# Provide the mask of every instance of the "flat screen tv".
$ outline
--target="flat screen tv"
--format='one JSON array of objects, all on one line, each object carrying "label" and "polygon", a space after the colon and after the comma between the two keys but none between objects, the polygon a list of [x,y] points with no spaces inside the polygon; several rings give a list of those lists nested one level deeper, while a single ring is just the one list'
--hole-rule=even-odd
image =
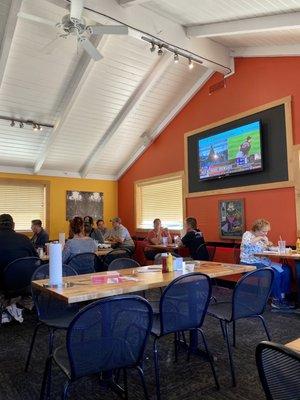
[{"label": "flat screen tv", "polygon": [[261,171],[263,167],[262,158],[261,133],[261,125],[260,121],[256,121],[203,138],[198,139],[199,169],[199,179],[203,180],[220,178],[231,175],[252,172]]}]

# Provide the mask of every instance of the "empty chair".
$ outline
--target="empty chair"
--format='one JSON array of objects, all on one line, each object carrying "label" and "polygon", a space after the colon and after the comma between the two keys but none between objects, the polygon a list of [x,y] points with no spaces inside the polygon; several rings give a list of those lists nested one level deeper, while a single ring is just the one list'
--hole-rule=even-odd
[{"label": "empty chair", "polygon": [[131,258],[131,253],[129,250],[125,249],[113,249],[103,258],[104,267],[107,271],[108,267],[112,261],[118,258]]},{"label": "empty chair", "polygon": [[134,268],[139,268],[140,266],[140,264],[136,261],[130,258],[117,258],[110,263],[108,267],[108,271],[112,271],[121,269]]},{"label": "empty chair", "polygon": [[200,333],[210,364],[213,374],[216,386],[219,388],[218,382],[214,367],[212,358],[208,350],[204,333],[201,328],[206,314],[211,295],[211,285],[210,278],[206,275],[199,273],[191,273],[179,277],[172,281],[165,289],[162,294],[160,301],[158,318],[154,319],[153,327],[151,332],[154,337],[153,349],[154,357],[156,382],[157,398],[159,400],[160,398],[159,358],[157,342],[162,337],[169,334],[175,334],[175,360],[177,360],[177,354],[180,332],[194,330]]},{"label": "empty chair", "polygon": [[95,272],[95,268],[97,261],[97,257],[95,253],[87,252],[83,253],[80,253],[73,256],[68,260],[67,265],[71,266],[79,275],[84,274],[93,273]]},{"label": "empty chair", "polygon": [[[25,371],[29,370],[28,369],[35,340],[38,330],[42,325],[46,325],[49,329],[48,350],[48,354],[52,353],[53,342],[55,331],[59,329],[67,329],[71,320],[72,320],[74,316],[79,310],[79,304],[70,305],[61,300],[49,295],[32,285],[32,296],[37,313],[39,322],[36,325],[33,334],[26,362]],[[36,280],[47,279],[49,278],[49,264],[38,267],[32,276],[32,281]],[[63,265],[62,270],[64,276],[72,276],[77,275],[76,271],[71,267],[67,265]]]},{"label": "empty chair", "polygon": [[261,382],[264,389],[267,400],[294,400],[299,399],[300,395],[300,353],[294,351],[288,347],[270,342],[261,342],[256,349],[256,362]]},{"label": "empty chair", "polygon": [[[57,348],[53,354],[53,359],[66,375],[66,382],[62,399],[67,399],[70,385],[79,380],[80,378],[114,370],[123,370],[124,376],[124,390],[117,383],[113,386],[124,393],[126,399],[128,398],[127,379],[127,368],[136,368],[140,375],[146,398],[149,398],[147,393],[142,366],[143,355],[147,340],[149,336],[152,324],[152,308],[146,300],[137,296],[117,296],[97,301],[85,307],[75,316],[68,329],[65,345]],[[51,369],[49,372],[49,365],[52,357],[50,356],[46,364],[41,392],[42,399],[47,383],[51,388]]]},{"label": "empty chair", "polygon": [[224,337],[226,341],[230,365],[233,387],[236,383],[231,347],[229,339],[229,325],[232,324],[233,330],[233,345],[235,348],[236,342],[236,333],[235,324],[237,320],[244,318],[259,318],[261,321],[265,330],[268,340],[271,340],[269,332],[265,321],[262,315],[265,309],[271,290],[274,277],[274,271],[270,268],[262,268],[249,273],[242,277],[237,283],[234,289],[231,302],[218,302],[209,306],[208,311],[209,315],[219,320]]}]

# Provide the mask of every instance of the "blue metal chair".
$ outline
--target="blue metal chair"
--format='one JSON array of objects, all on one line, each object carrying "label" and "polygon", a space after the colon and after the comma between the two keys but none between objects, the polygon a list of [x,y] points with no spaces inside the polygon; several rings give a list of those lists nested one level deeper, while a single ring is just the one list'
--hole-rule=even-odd
[{"label": "blue metal chair", "polygon": [[131,253],[129,250],[125,249],[118,248],[112,250],[108,253],[106,255],[103,259],[103,266],[104,270],[107,270],[112,261],[119,258],[131,258]]},{"label": "blue metal chair", "polygon": [[[62,329],[66,330],[69,326],[70,322],[79,310],[79,304],[70,305],[60,300],[48,295],[44,292],[32,286],[32,296],[37,313],[39,322],[36,325],[33,334],[26,362],[25,371],[27,371],[29,366],[37,332],[42,325],[47,326],[49,331],[48,350],[48,354],[52,354],[55,330]],[[36,280],[47,279],[49,278],[49,264],[46,264],[39,267],[33,274],[31,279],[32,281]],[[77,275],[76,271],[71,267],[67,265],[63,265],[62,271],[64,277]]]},{"label": "blue metal chair", "polygon": [[62,398],[67,399],[71,384],[83,377],[101,373],[108,376],[113,371],[124,371],[124,389],[114,382],[111,378],[107,381],[114,390],[128,398],[127,377],[127,368],[133,368],[137,369],[141,378],[146,399],[149,399],[144,379],[144,373],[142,367],[142,363],[145,346],[151,330],[153,316],[151,307],[146,300],[138,296],[116,296],[97,301],[83,308],[75,317],[68,328],[65,346],[58,347],[48,359],[45,368],[41,392],[42,399],[47,385],[51,388],[51,370],[49,374],[49,364],[52,358],[65,374],[67,379]]},{"label": "blue metal chair", "polygon": [[113,271],[122,269],[133,268],[138,268],[142,266],[136,261],[130,258],[117,258],[111,262],[108,267],[108,271]]},{"label": "blue metal chair", "polygon": [[295,400],[300,398],[300,354],[285,346],[266,341],[259,344],[256,349],[256,362],[260,378],[267,400]]},{"label": "blue metal chair", "polygon": [[210,279],[207,275],[200,273],[191,273],[179,277],[172,281],[165,289],[162,294],[160,301],[158,318],[154,320],[153,327],[151,333],[154,337],[153,348],[156,382],[157,399],[161,399],[160,390],[159,365],[159,358],[157,342],[162,337],[169,334],[175,334],[175,361],[177,361],[177,356],[179,340],[179,335],[181,332],[195,330],[201,334],[206,353],[208,357],[217,389],[219,385],[215,371],[213,361],[208,349],[204,333],[201,328],[207,311],[211,295],[211,283]]},{"label": "blue metal chair", "polygon": [[266,305],[271,292],[274,276],[274,271],[270,268],[262,268],[249,273],[244,276],[239,280],[234,289],[231,302],[218,302],[209,306],[208,311],[209,315],[219,320],[223,335],[223,336],[226,341],[230,365],[232,381],[232,385],[236,387],[236,382],[231,347],[229,339],[229,326],[232,322],[233,332],[233,347],[236,347],[236,321],[243,318],[259,318],[262,323],[268,339],[271,340],[269,332],[265,321],[262,315],[265,310]]},{"label": "blue metal chair", "polygon": [[86,252],[84,253],[80,253],[73,256],[67,261],[67,265],[71,266],[77,273],[77,274],[81,275],[82,274],[95,273],[95,267],[97,263],[97,255],[94,253],[90,252]]}]

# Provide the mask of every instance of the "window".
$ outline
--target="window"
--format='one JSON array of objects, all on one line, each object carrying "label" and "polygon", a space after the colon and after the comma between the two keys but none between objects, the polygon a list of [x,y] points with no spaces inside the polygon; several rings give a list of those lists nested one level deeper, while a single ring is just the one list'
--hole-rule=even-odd
[{"label": "window", "polygon": [[31,220],[36,219],[40,219],[45,224],[46,212],[46,185],[44,184],[20,181],[10,181],[12,182],[6,181],[0,181],[0,214],[7,213],[12,215],[15,223],[15,231],[29,231],[31,228]]},{"label": "window", "polygon": [[164,227],[167,227],[172,230],[181,230],[183,227],[183,174],[181,173],[158,177],[150,180],[138,181],[135,185],[136,229],[151,229],[153,226],[153,220],[156,218],[160,218]]}]

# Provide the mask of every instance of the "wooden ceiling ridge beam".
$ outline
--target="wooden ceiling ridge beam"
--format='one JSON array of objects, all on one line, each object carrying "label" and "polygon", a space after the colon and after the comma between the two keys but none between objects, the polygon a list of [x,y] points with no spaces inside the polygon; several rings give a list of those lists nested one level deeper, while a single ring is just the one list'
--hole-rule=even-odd
[{"label": "wooden ceiling ridge beam", "polygon": [[208,38],[220,36],[239,35],[259,32],[263,32],[300,28],[300,11],[295,12],[286,13],[248,18],[228,21],[224,22],[220,22],[191,26],[186,28],[187,35],[192,38]]},{"label": "wooden ceiling ridge beam", "polygon": [[11,3],[9,12],[5,27],[4,34],[1,42],[0,49],[0,87],[1,87],[8,59],[8,58],[12,43],[14,34],[18,19],[18,14],[20,10],[22,4],[22,0],[11,0]]},{"label": "wooden ceiling ridge beam", "polygon": [[[94,61],[84,51],[71,78],[69,82],[67,90],[66,90],[59,107],[59,116],[52,131],[48,137],[42,149],[40,154],[35,163],[33,171],[35,175],[40,171],[45,161],[51,150],[51,148],[59,134],[73,107],[81,91],[94,65]],[[101,36],[93,36],[89,39],[101,53],[108,40],[108,36],[105,37]]]},{"label": "wooden ceiling ridge beam", "polygon": [[120,5],[120,6],[125,7],[129,7],[142,4],[150,1],[148,0],[118,0],[118,1]]},{"label": "wooden ceiling ridge beam", "polygon": [[169,54],[165,54],[160,57],[154,66],[146,75],[124,105],[110,125],[106,131],[101,137],[88,156],[85,162],[80,169],[80,173],[82,177],[86,177],[95,161],[100,155],[101,150],[103,150],[105,146],[118,130],[120,127],[142,101],[160,78],[164,73],[173,60],[172,56]]}]

